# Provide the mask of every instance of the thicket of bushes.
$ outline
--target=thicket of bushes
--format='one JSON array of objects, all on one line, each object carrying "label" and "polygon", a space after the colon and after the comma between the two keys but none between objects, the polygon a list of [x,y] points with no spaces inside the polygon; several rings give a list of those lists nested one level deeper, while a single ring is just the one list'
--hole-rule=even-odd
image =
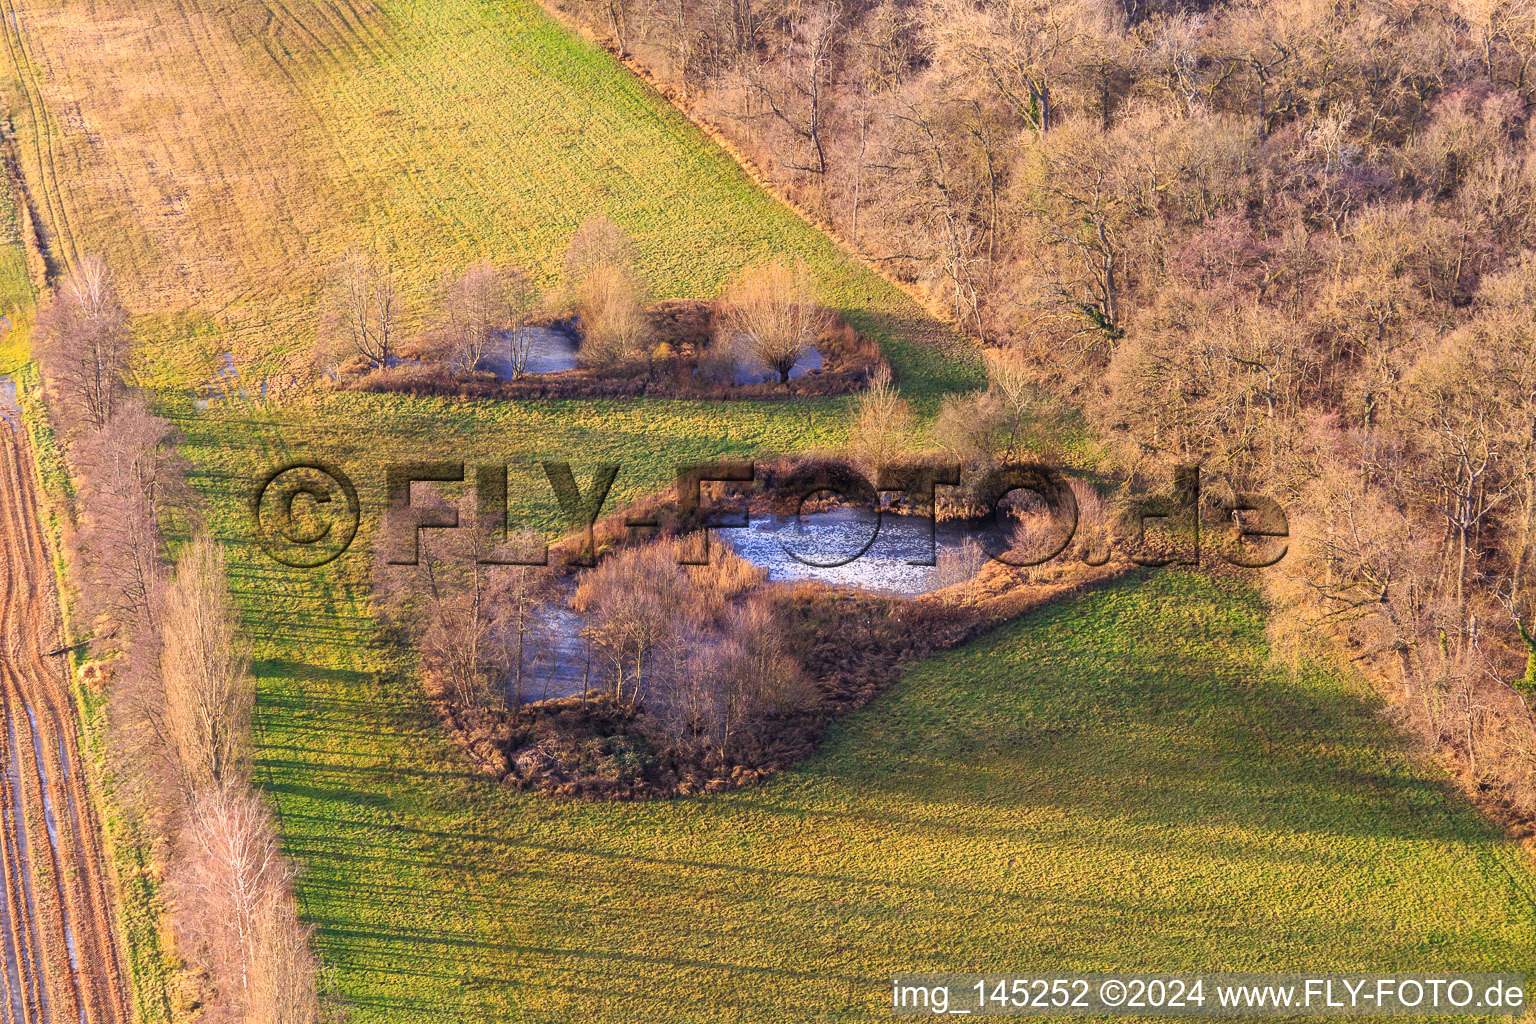
[{"label": "thicket of bushes", "polygon": [[[1175,3],[1162,0],[860,0],[850,2],[554,0],[638,60],[861,251],[924,291],[962,326],[1001,348],[1028,379],[1086,412],[1127,476],[1166,477],[1176,463],[1199,463],[1237,489],[1275,492],[1292,510],[1297,542],[1282,570],[1270,573],[1278,636],[1310,646],[1330,637],[1385,685],[1404,721],[1453,764],[1482,805],[1526,829],[1536,820],[1536,735],[1530,718],[1533,527],[1536,522],[1536,283],[1536,165],[1531,127],[1536,14],[1528,0],[1403,4],[1388,0]],[[1007,403],[1006,387],[948,409],[942,431],[961,447]]]},{"label": "thicket of bushes", "polygon": [[[397,498],[375,551],[375,601],[381,617],[417,657],[427,693],[474,764],[505,783],[562,796],[637,798],[706,792],[754,781],[807,755],[831,718],[888,687],[906,661],[953,645],[1052,597],[1127,571],[1126,560],[1084,562],[1075,548],[1044,566],[1022,569],[984,561],[975,545],[940,561],[948,589],[917,600],[862,595],[807,583],[794,589],[765,585],[765,574],[714,539],[708,565],[686,564],[701,556],[700,518],[677,509],[673,494],[658,495],[594,525],[596,567],[577,569],[578,541],[550,547],[546,566],[491,564],[497,560],[537,561],[541,543],[531,536],[499,537],[477,518],[472,493],[452,503],[424,484],[405,503]],[[756,492],[747,499],[755,511],[794,511],[810,477],[857,493],[858,468],[842,459],[760,464]],[[549,607],[566,605],[578,613],[586,695],[524,704],[540,694],[533,681],[553,655]],[[1102,539],[1112,517],[1091,488],[1081,485],[1085,537]],[[634,518],[655,518],[661,534],[644,540],[625,524]],[[459,528],[416,531],[416,523],[451,523],[457,511]],[[825,496],[804,506],[806,514],[830,506]]]}]

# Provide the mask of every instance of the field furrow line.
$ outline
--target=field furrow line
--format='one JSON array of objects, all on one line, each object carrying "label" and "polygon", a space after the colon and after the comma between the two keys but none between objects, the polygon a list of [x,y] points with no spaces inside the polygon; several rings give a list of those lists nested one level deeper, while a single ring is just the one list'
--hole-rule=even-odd
[{"label": "field furrow line", "polygon": [[[39,167],[39,183],[53,228],[52,236],[60,250],[59,255],[69,262],[78,259],[78,253],[64,198],[57,165],[53,128],[37,71],[38,65],[20,25],[20,12],[14,0],[5,0],[0,15],[6,22],[7,43],[18,81],[26,95],[33,118],[34,146]],[[14,36],[14,48],[9,47]]]},{"label": "field furrow line", "polygon": [[[7,841],[17,852],[6,863],[15,865],[26,899],[24,909],[35,931],[42,929],[37,900],[30,890],[38,856],[45,850],[58,922],[49,922],[39,992],[63,993],[69,1005],[56,1007],[57,1014],[88,1024],[127,1024],[132,1014],[114,919],[99,826],[80,757],[73,701],[64,664],[50,659],[45,650],[61,635],[48,546],[40,524],[35,479],[19,435],[10,430],[0,436],[0,485],[5,495],[4,515],[0,520],[0,548],[10,579],[1,622],[8,652],[3,697],[7,714],[5,783],[9,787]],[[29,817],[21,810],[23,786],[37,812]]]}]

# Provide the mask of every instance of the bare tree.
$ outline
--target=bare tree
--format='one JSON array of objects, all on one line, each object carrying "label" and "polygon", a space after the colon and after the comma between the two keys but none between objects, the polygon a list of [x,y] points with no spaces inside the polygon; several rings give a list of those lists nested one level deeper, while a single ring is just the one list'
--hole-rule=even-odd
[{"label": "bare tree", "polygon": [[[225,991],[220,994],[242,1012],[249,1004],[254,976],[261,958],[264,926],[269,919],[272,903],[283,891],[286,871],[265,805],[258,795],[240,783],[201,791],[192,800],[182,847],[187,866],[181,925],[196,932],[207,946],[208,962]],[[255,1024],[255,1018],[240,1015]]]},{"label": "bare tree", "polygon": [[983,311],[986,287],[991,275],[985,225],[987,218],[978,213],[985,204],[985,184],[967,167],[951,143],[953,108],[918,95],[904,100],[888,117],[895,131],[886,144],[890,166],[900,221],[906,229],[898,243],[897,255],[935,268],[947,283],[956,320],[978,334],[984,333]]},{"label": "bare tree", "polygon": [[802,261],[791,266],[775,261],[769,264],[746,267],[727,291],[721,312],[718,345],[740,346],[746,353],[777,373],[781,384],[788,382],[791,370],[830,322],[827,312],[816,303],[813,279]]},{"label": "bare tree", "polygon": [[497,526],[478,511],[471,517],[472,502],[467,496],[454,505],[433,490],[410,504],[411,509],[425,510],[429,518],[452,521],[442,513],[457,512],[461,527],[422,532],[415,564],[394,564],[390,554],[407,547],[416,522],[398,498],[386,517],[374,568],[374,594],[380,616],[416,646],[430,693],[464,709],[484,709],[523,699],[526,669],[540,654],[534,612],[548,598],[549,576],[519,562],[535,560],[541,541],[532,531],[514,531],[500,538]]},{"label": "bare tree", "polygon": [[66,434],[75,434],[81,429],[98,430],[107,424],[124,392],[130,349],[127,314],[116,291],[109,267],[99,256],[86,256],[68,274],[51,304],[39,315],[36,333],[44,374],[65,415]]},{"label": "bare tree", "polygon": [[934,439],[944,452],[963,464],[985,468],[1003,459],[1009,450],[1009,443],[1013,434],[1008,406],[994,389],[946,399],[934,421],[932,428]]},{"label": "bare tree", "polygon": [[750,66],[749,83],[767,115],[779,123],[808,152],[805,157],[791,156],[783,161],[786,167],[824,177],[829,169],[828,125],[832,112],[831,96],[834,52],[842,17],[842,8],[837,4],[812,9],[800,19],[790,40],[786,55],[779,64]]},{"label": "bare tree", "polygon": [[473,371],[501,337],[506,340],[513,377],[521,377],[526,369],[528,346],[526,340],[517,337],[532,307],[532,293],[525,273],[516,269],[503,269],[483,261],[466,268],[450,285],[444,300],[452,362],[462,371]]},{"label": "bare tree", "polygon": [[197,534],[178,557],[175,577],[166,594],[161,658],[162,680],[165,691],[165,736],[189,789],[198,790],[227,786],[244,779],[249,768],[251,738],[250,733],[255,687],[248,669],[248,658],[239,640],[237,614],[227,587],[223,550],[205,534]]},{"label": "bare tree", "polygon": [[512,378],[520,378],[527,374],[536,341],[535,334],[529,323],[535,300],[533,292],[524,276],[514,286],[511,325],[504,333],[507,349],[507,362]]},{"label": "bare tree", "polygon": [[648,346],[651,336],[650,324],[644,310],[646,288],[634,266],[632,245],[622,230],[606,217],[596,216],[583,223],[570,241],[565,258],[565,285],[569,303],[579,322],[582,337],[579,358],[587,365],[599,366],[610,365],[637,357]]},{"label": "bare tree", "polygon": [[893,464],[903,453],[904,448],[911,438],[914,422],[909,405],[901,396],[892,380],[889,367],[881,366],[865,391],[858,395],[856,417],[850,431],[849,453],[871,471]]},{"label": "bare tree", "polygon": [[642,305],[643,293],[635,277],[623,269],[608,263],[598,263],[590,269],[578,286],[576,306],[582,337],[579,356],[584,363],[597,366],[610,365],[635,358],[643,352],[651,339],[651,327]]},{"label": "bare tree", "polygon": [[390,364],[397,351],[400,311],[395,269],[384,256],[354,247],[345,255],[332,287],[329,300],[330,307],[322,331],[322,357],[335,365],[354,357],[363,357],[371,367],[381,368]]}]

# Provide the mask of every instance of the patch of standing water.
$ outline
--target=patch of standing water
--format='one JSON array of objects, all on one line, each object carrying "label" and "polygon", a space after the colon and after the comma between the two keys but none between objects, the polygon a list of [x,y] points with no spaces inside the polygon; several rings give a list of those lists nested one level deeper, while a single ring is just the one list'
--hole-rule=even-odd
[{"label": "patch of standing water", "polygon": [[[35,763],[41,791],[46,833],[54,863],[63,863],[59,848],[59,835],[52,797],[52,791],[45,762],[41,738],[35,714],[30,704],[25,704],[25,710],[29,720]],[[67,912],[62,889],[60,889],[60,913],[67,957],[74,977],[79,978],[80,964],[73,928]],[[86,1024],[84,1000],[77,1000],[80,1023]]]},{"label": "patch of standing water", "polygon": [[[763,383],[779,383],[778,373],[760,360],[750,356],[742,356],[734,368],[733,383],[739,386]],[[822,355],[814,346],[809,346],[801,355],[789,372],[789,379],[796,379],[823,368],[824,362]]]},{"label": "patch of standing water", "polygon": [[[16,857],[7,857],[11,871],[20,875],[26,919],[18,924],[30,935],[30,948],[34,950],[41,948],[37,928],[37,907],[32,882],[31,854],[22,801],[22,786],[18,761],[19,748],[14,719],[7,719],[7,740],[6,755],[8,780],[11,786],[12,802],[3,832],[14,840]],[[36,985],[41,976],[41,968],[34,965],[28,973],[35,988],[33,998],[43,1010],[45,1019],[49,1012],[48,987]]]},{"label": "patch of standing water", "polygon": [[21,424],[16,381],[10,375],[0,375],[0,423],[18,430]]},{"label": "patch of standing water", "polygon": [[[10,915],[10,899],[0,899],[0,932],[4,938],[3,961],[6,973],[6,990],[10,996],[10,1020],[18,1021],[23,1019],[24,1010],[22,982],[22,939],[17,936],[17,923]],[[9,834],[10,817],[0,805],[0,824],[5,826],[5,834]],[[4,751],[8,762],[14,758],[8,745]],[[8,774],[14,779],[14,765]],[[6,849],[6,859],[10,860],[10,850]]]},{"label": "patch of standing water", "polygon": [[478,368],[492,373],[500,380],[513,380],[512,345],[526,345],[525,374],[544,374],[558,372],[577,368],[577,340],[565,331],[547,327],[532,326],[503,333],[490,353],[480,359]]},{"label": "patch of standing water", "polygon": [[[581,634],[585,619],[579,614],[561,604],[551,603],[541,607],[531,614],[524,643],[524,662],[521,698],[526,702],[581,695],[586,692],[591,678],[590,652],[587,640]],[[508,679],[508,700],[515,696],[516,676]]]}]

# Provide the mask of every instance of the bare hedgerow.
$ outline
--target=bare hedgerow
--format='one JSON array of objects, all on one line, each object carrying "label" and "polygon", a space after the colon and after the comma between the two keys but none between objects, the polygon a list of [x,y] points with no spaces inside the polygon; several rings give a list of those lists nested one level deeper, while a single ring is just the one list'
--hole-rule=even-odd
[{"label": "bare hedgerow", "polygon": [[223,550],[205,534],[195,535],[178,558],[175,576],[166,592],[160,663],[165,699],[162,728],[167,746],[172,751],[188,792],[224,787],[243,781],[248,776],[251,753],[251,721],[256,687],[249,671],[249,659],[238,633],[238,615],[228,589]]},{"label": "bare hedgerow", "polygon": [[214,1000],[215,1017],[221,1009],[226,1019],[242,1020],[259,947],[259,928],[282,868],[279,848],[268,822],[268,812],[256,794],[242,785],[205,790],[194,797],[180,841],[182,870],[177,873],[179,884],[175,893],[178,923],[192,941],[187,944],[201,954],[198,959],[207,966],[216,992]]},{"label": "bare hedgerow", "polygon": [[88,586],[82,587],[82,604],[100,638],[115,638],[117,650],[157,624],[157,600],[166,575],[166,553],[158,532],[159,523],[185,509],[192,499],[186,481],[186,464],[173,447],[174,431],[169,421],[151,414],[142,400],[133,396],[118,403],[106,428],[78,439],[70,451],[71,467],[78,482],[80,514],[72,549]]},{"label": "bare hedgerow", "polygon": [[249,1019],[267,1024],[317,1024],[323,1018],[318,986],[319,965],[310,943],[315,929],[302,923],[296,914],[291,869],[275,879],[273,898],[268,901],[258,923],[257,944],[258,954],[251,973],[248,997]]}]

